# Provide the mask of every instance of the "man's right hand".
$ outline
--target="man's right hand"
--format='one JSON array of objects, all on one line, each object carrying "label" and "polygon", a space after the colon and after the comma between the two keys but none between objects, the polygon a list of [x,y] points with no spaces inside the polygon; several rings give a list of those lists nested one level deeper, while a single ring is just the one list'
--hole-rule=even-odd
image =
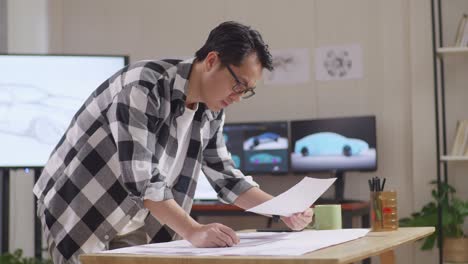
[{"label": "man's right hand", "polygon": [[221,224],[217,223],[202,225],[197,222],[176,203],[174,199],[170,199],[156,202],[146,199],[144,202],[144,206],[149,209],[153,216],[162,224],[167,224],[170,228],[192,244],[197,247],[230,247],[239,243],[239,239],[234,231],[230,228]]},{"label": "man's right hand", "polygon": [[187,240],[196,247],[231,247],[234,245],[239,243],[239,239],[235,232],[230,228],[224,225],[217,223],[213,223],[205,225],[200,225],[194,228],[185,238]]}]

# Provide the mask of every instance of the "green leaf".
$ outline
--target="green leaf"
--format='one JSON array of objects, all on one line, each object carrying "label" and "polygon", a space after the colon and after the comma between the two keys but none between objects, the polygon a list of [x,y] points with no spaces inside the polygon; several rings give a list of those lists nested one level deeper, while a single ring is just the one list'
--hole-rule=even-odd
[{"label": "green leaf", "polygon": [[6,253],[2,255],[0,255],[0,263],[3,264],[53,264],[51,260],[40,260],[35,258],[23,257],[22,256],[23,253],[21,249],[17,249],[12,253]]},{"label": "green leaf", "polygon": [[435,233],[432,234],[426,238],[425,239],[423,245],[421,246],[421,250],[429,250],[433,248],[437,237]]}]

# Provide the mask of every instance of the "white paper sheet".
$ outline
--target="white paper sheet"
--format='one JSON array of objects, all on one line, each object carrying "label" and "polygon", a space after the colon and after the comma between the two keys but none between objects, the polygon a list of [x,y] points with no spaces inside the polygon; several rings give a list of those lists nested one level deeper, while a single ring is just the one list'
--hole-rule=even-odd
[{"label": "white paper sheet", "polygon": [[305,178],[287,191],[266,202],[247,210],[247,211],[265,215],[274,215],[289,216],[295,213],[302,212],[308,208],[332,185],[336,178],[324,179],[319,179],[308,177]]},{"label": "white paper sheet", "polygon": [[267,85],[276,85],[293,84],[308,83],[310,80],[310,53],[309,49],[303,48],[294,48],[296,49],[291,49],[271,50],[271,52],[273,59],[274,70],[271,72],[267,70],[264,70],[264,83]]},{"label": "white paper sheet", "polygon": [[269,256],[295,256],[323,248],[353,240],[364,236],[370,231],[367,229],[342,229],[340,230],[319,230],[321,231],[310,230],[299,232],[277,233],[237,233],[240,238],[240,243],[232,247],[222,248],[197,248],[192,246],[188,241],[184,240],[170,242],[144,245],[124,248],[100,252],[102,253],[125,254],[162,255],[177,255],[210,256],[230,255]]}]

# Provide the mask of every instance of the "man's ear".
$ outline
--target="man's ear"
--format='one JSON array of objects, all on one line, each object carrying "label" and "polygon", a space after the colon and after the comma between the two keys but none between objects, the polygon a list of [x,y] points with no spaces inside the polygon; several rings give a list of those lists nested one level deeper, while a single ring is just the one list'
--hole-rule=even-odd
[{"label": "man's ear", "polygon": [[204,61],[205,71],[211,71],[216,68],[220,61],[219,58],[218,52],[212,51],[208,53]]}]

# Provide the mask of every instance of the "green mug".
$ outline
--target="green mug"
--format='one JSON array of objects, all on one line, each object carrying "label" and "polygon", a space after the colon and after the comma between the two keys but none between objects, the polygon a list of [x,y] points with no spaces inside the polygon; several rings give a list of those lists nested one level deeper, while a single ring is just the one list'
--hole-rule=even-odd
[{"label": "green mug", "polygon": [[342,229],[342,221],[341,204],[327,204],[325,205],[316,205],[314,208],[314,217],[315,221],[313,223],[311,227],[312,229],[321,230],[327,230]]}]

